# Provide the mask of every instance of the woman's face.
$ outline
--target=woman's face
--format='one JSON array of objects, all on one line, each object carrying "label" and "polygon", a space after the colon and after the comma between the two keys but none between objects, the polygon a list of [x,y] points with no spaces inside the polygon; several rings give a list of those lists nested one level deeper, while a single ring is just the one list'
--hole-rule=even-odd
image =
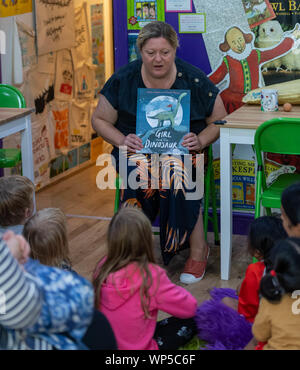
[{"label": "woman's face", "polygon": [[166,39],[162,37],[148,39],[144,45],[141,51],[141,55],[144,67],[147,74],[154,78],[163,78],[168,75],[171,71],[174,64],[175,57],[176,51]]}]

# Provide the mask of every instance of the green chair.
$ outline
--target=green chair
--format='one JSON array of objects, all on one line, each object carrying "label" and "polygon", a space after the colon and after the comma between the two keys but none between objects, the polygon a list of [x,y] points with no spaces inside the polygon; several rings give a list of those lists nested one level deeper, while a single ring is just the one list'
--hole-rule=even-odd
[{"label": "green chair", "polygon": [[293,183],[300,181],[300,174],[288,173],[283,173],[279,175],[273,183],[267,185],[267,181],[264,166],[263,153],[268,152],[282,154],[287,154],[300,155],[300,118],[275,118],[267,121],[260,125],[255,134],[255,149],[258,167],[256,177],[256,191],[255,214],[255,218],[260,217],[261,206],[265,208],[267,215],[271,215],[271,208],[280,208],[281,204],[281,195],[284,189]]},{"label": "green chair", "polygon": [[[219,245],[220,243],[217,212],[216,202],[215,183],[213,165],[213,157],[212,144],[208,148],[208,158],[206,171],[204,181],[204,198],[203,223],[204,227],[205,239],[207,240],[208,221],[211,221],[213,226],[215,240],[215,244]],[[118,211],[120,203],[120,190],[121,180],[118,174],[115,182],[116,186],[115,200],[114,207],[114,214]],[[212,208],[212,216],[209,215],[209,208],[210,204]],[[154,232],[154,234],[159,234],[159,232]]]},{"label": "green chair", "polygon": [[[5,84],[0,84],[0,108],[26,108],[26,103],[24,97],[18,89],[12,86]],[[13,167],[17,166],[21,159],[21,149],[10,148],[8,149],[0,149],[0,168],[6,168]]]}]

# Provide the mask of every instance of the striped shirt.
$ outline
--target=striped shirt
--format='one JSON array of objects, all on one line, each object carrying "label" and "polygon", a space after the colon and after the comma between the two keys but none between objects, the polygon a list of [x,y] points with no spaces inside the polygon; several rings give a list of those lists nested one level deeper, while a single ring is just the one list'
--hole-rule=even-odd
[{"label": "striped shirt", "polygon": [[12,255],[4,242],[0,238],[0,348],[10,348],[14,347],[11,335],[9,335],[10,329],[20,329],[19,333],[15,333],[17,337],[22,335],[22,329],[26,329],[33,325],[38,319],[42,303],[42,295],[35,281],[22,268]]}]

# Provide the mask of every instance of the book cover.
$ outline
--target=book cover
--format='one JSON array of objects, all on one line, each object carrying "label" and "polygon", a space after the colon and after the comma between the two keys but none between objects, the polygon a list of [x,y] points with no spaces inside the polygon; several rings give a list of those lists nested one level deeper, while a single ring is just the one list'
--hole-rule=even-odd
[{"label": "book cover", "polygon": [[184,154],[188,154],[189,150],[181,145],[183,138],[190,130],[190,90],[176,90],[160,89],[138,88],[137,112],[136,135],[142,139],[143,145],[143,149],[139,152],[144,153]]}]

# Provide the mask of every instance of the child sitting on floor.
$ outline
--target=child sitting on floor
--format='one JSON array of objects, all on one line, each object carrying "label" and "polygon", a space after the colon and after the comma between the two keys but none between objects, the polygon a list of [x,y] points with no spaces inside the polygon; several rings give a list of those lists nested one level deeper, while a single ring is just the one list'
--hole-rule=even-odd
[{"label": "child sitting on floor", "polygon": [[286,188],[283,192],[281,198],[281,218],[283,222],[283,225],[287,233],[291,237],[296,237],[300,238],[300,181]]},{"label": "child sitting on floor", "polygon": [[77,349],[87,348],[84,339],[90,325],[93,315],[93,290],[91,284],[85,279],[73,273],[59,269],[42,265],[38,262],[28,259],[30,248],[22,235],[16,235],[11,231],[7,231],[0,239],[0,290],[1,294],[0,305],[0,349],[39,349]]},{"label": "child sitting on floor", "polygon": [[300,318],[297,300],[299,296],[300,280],[300,238],[288,238],[278,243],[274,249],[274,264],[273,269],[262,278],[260,286],[260,292],[262,296],[258,313],[256,316],[252,329],[254,337],[261,342],[267,342],[262,349],[287,350],[300,350]]},{"label": "child sitting on floor", "polygon": [[37,212],[28,220],[24,226],[23,234],[25,238],[29,243],[31,250],[30,258],[39,260],[41,264],[62,268],[67,270],[71,270],[71,264],[69,256],[69,249],[66,219],[64,213],[58,208],[46,208]]},{"label": "child sitting on floor", "polygon": [[[151,223],[141,210],[130,207],[120,209],[110,222],[107,237],[108,252],[106,257],[99,262],[94,273],[95,305],[107,317],[114,331],[119,349],[126,350],[175,349],[188,342],[196,334],[196,328],[193,318],[196,311],[197,301],[190,293],[183,288],[172,283],[168,278],[165,270],[155,264],[153,239]],[[177,316],[168,318],[157,323],[158,310]]]},{"label": "child sitting on floor", "polygon": [[201,304],[198,308],[195,320],[197,324],[199,337],[208,342],[207,349],[242,349],[249,343],[252,338],[251,327],[258,310],[259,304],[259,287],[261,279],[265,272],[271,266],[270,254],[272,249],[277,241],[288,237],[279,218],[272,216],[264,216],[256,219],[251,223],[248,238],[248,250],[251,256],[256,258],[258,262],[249,265],[237,297],[234,289],[215,288],[210,292],[212,299]]},{"label": "child sitting on floor", "polygon": [[12,230],[17,234],[22,234],[25,221],[32,215],[34,209],[33,198],[35,189],[33,183],[26,176],[14,175],[15,176],[0,177],[0,232],[3,233],[8,230]]}]

